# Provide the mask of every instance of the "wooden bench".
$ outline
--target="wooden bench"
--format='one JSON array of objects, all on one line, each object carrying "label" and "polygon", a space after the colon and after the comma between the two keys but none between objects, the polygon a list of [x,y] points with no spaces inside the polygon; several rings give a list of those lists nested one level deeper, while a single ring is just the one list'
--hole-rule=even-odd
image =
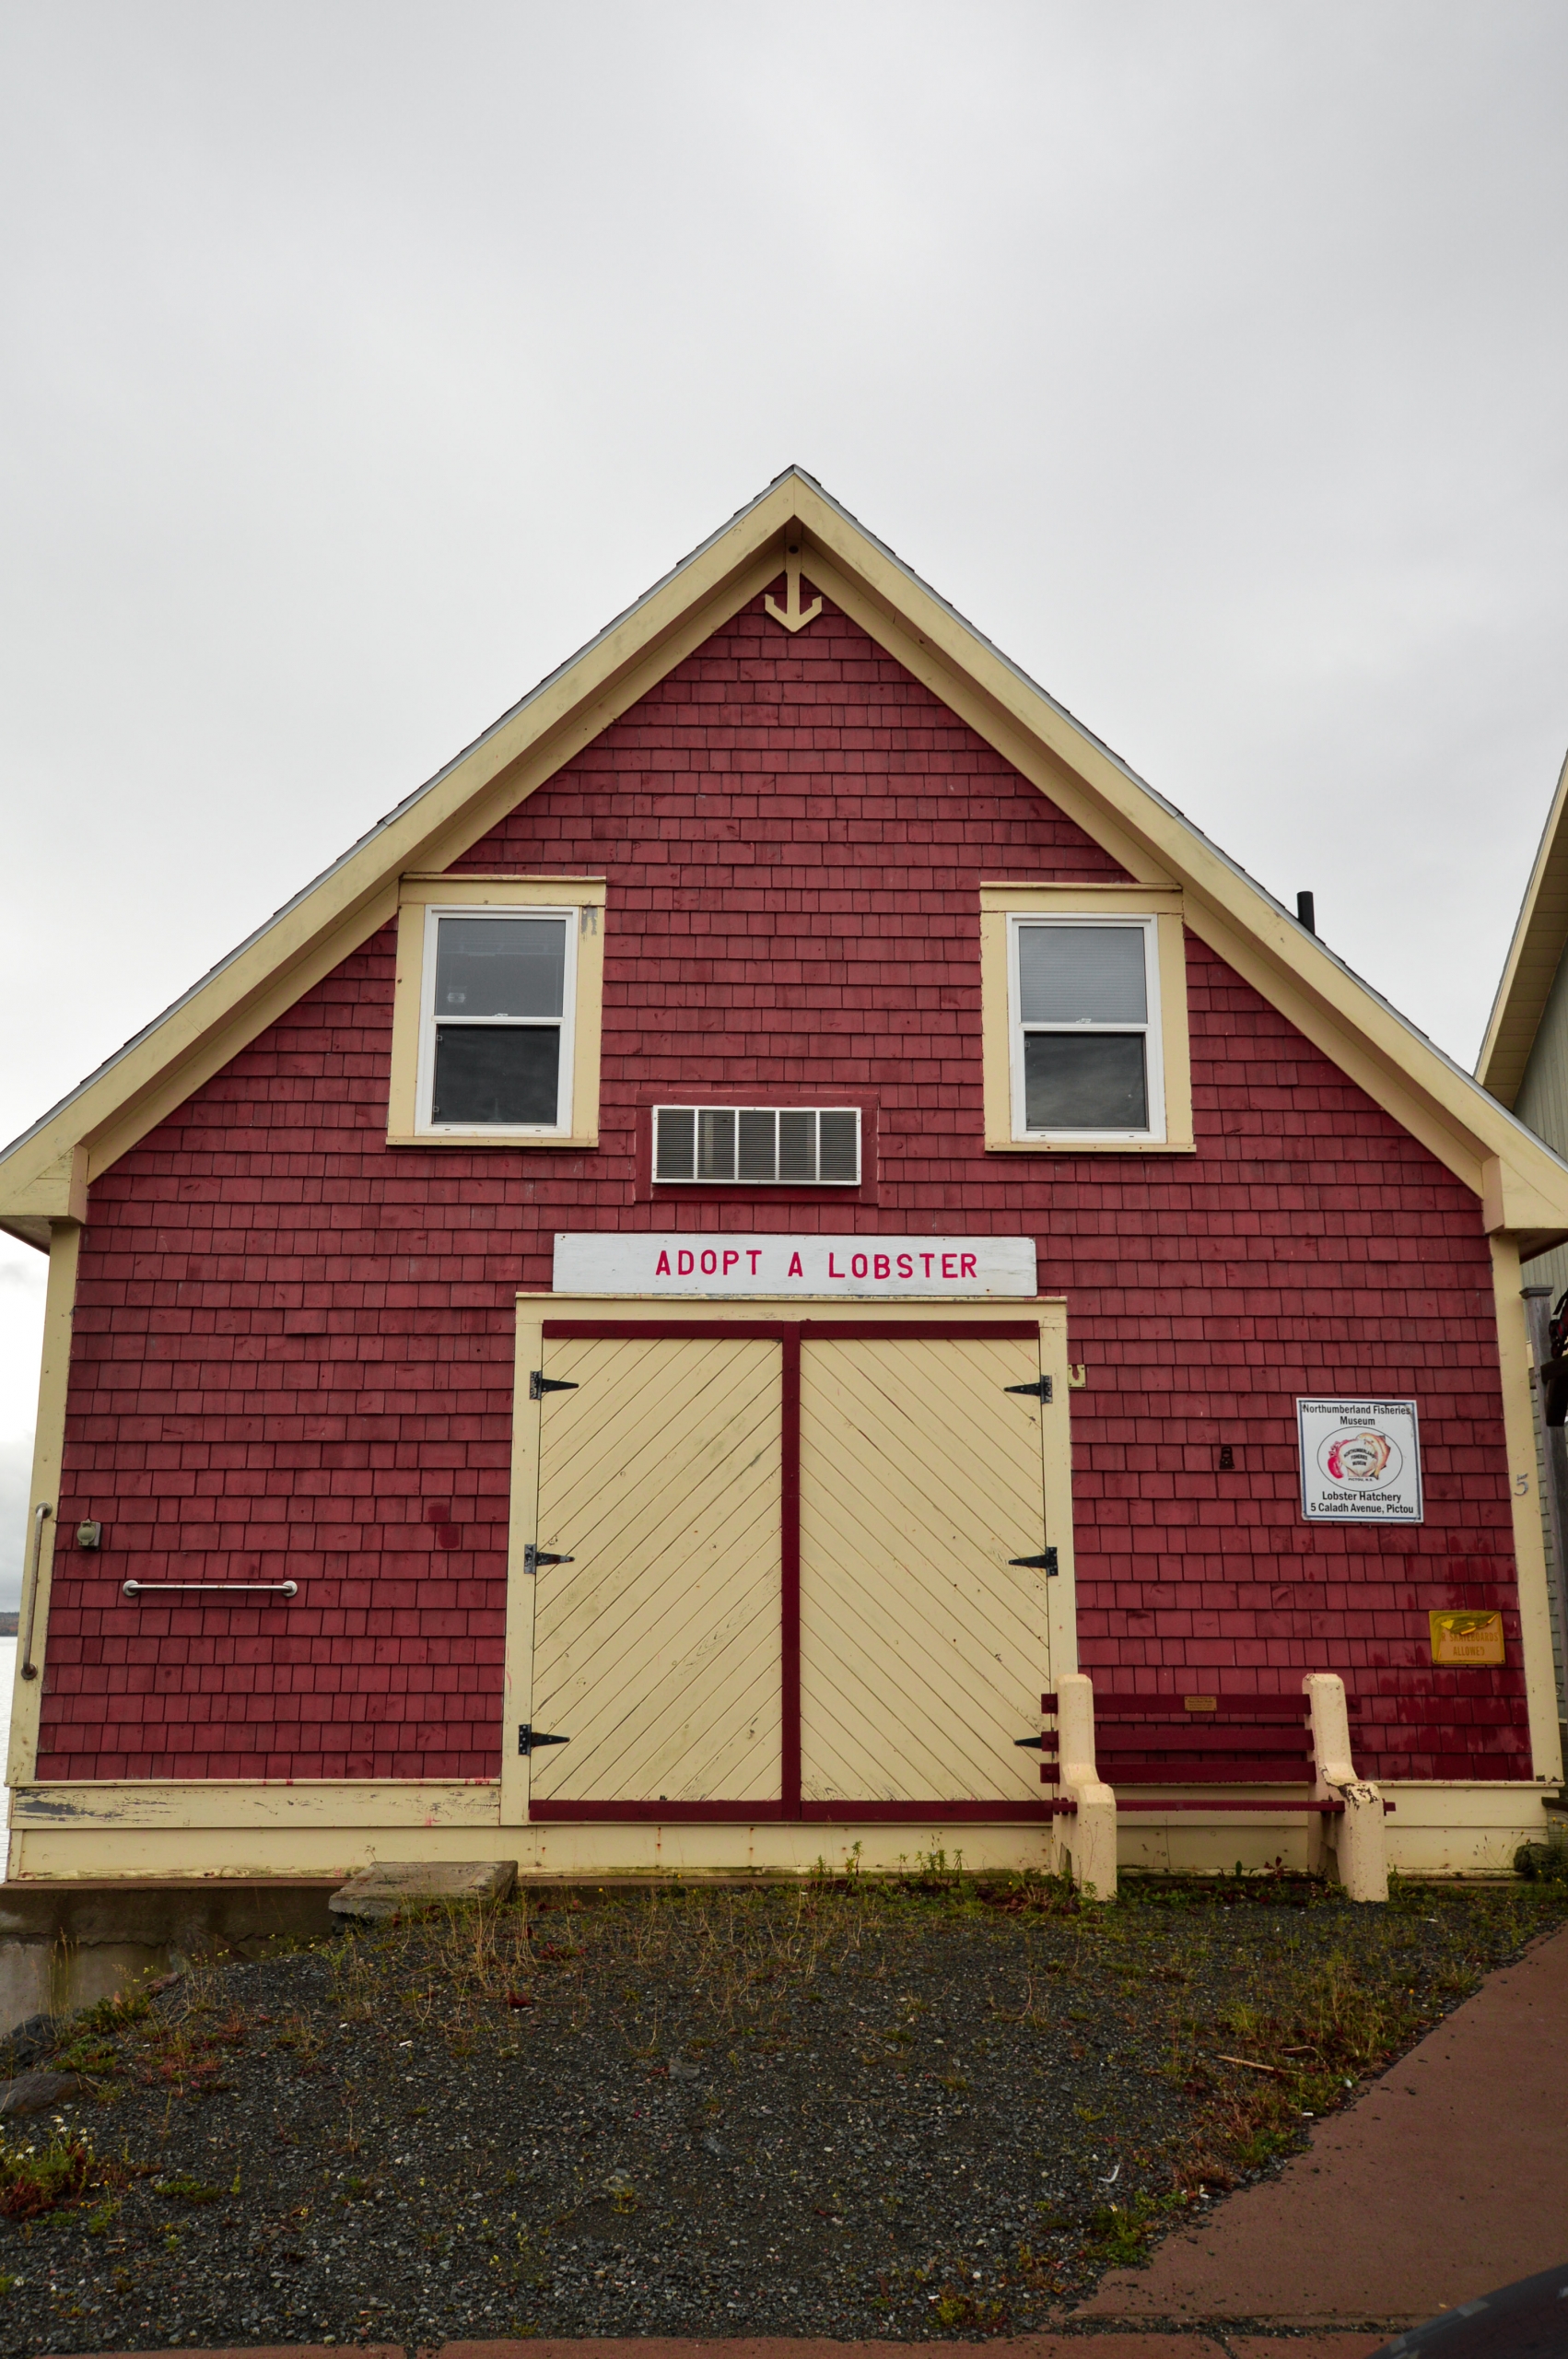
[{"label": "wooden bench", "polygon": [[[1042,1715],[1058,1725],[1029,1741],[1043,1752],[1041,1781],[1059,1787],[1052,1814],[1079,1823],[1057,1846],[1071,1858],[1075,1883],[1106,1899],[1116,1889],[1115,1817],[1118,1812],[1303,1813],[1317,1823],[1309,1846],[1309,1865],[1321,1873],[1333,1855],[1349,1897],[1385,1900],[1388,1890],[1383,1818],[1394,1807],[1353,1768],[1344,1684],[1336,1673],[1306,1673],[1297,1693],[1255,1694],[1214,1686],[1170,1696],[1120,1689],[1095,1691],[1088,1674],[1064,1675],[1055,1695],[1042,1696]],[[1310,1786],[1310,1795],[1169,1794],[1126,1796],[1116,1788],[1243,1785]]]}]

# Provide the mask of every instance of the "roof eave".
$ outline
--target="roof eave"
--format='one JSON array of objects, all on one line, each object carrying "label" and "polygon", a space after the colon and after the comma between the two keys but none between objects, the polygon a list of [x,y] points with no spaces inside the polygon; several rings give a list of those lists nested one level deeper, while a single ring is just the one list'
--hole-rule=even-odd
[{"label": "roof eave", "polygon": [[1478,1058],[1476,1072],[1481,1085],[1509,1109],[1516,1102],[1550,993],[1568,940],[1568,763],[1565,759],[1545,823]]},{"label": "roof eave", "polygon": [[1070,782],[1106,830],[1186,885],[1196,930],[1239,951],[1264,978],[1287,978],[1312,1011],[1315,1033],[1391,1081],[1382,1101],[1450,1143],[1443,1156],[1479,1193],[1489,1156],[1518,1166],[1531,1230],[1568,1220],[1568,1167],[1153,789],[800,468],[793,465],[420,787],[0,1156],[0,1168],[27,1180],[26,1202],[9,1187],[0,1198],[0,1219],[47,1215],[69,1177],[81,1180],[79,1141],[92,1144],[94,1174],[200,1082],[202,1058],[240,1025],[255,1031],[308,986],[313,965],[342,958],[395,910],[398,876],[411,867],[446,865],[495,822],[486,811],[513,807],[610,722],[617,697],[681,660],[682,646],[756,593],[779,559],[778,534],[797,520],[820,563],[834,567],[921,667],[936,667],[1000,734],[1036,749],[1033,774]]}]

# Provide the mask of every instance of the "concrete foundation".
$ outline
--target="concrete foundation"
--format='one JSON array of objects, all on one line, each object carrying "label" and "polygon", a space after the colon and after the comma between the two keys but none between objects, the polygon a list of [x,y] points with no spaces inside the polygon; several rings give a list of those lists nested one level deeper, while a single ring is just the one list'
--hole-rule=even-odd
[{"label": "concrete foundation", "polygon": [[199,1954],[262,1956],[273,1944],[318,1938],[335,1930],[327,1904],[337,1878],[305,1880],[83,1881],[56,1884],[0,1884],[0,2038],[36,2014],[68,2014]]}]

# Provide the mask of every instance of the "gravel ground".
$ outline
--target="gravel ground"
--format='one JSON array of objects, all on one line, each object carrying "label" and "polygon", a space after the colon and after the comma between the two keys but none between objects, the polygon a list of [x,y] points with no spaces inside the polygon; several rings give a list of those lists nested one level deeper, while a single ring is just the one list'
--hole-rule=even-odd
[{"label": "gravel ground", "polygon": [[[1053,1885],[978,1888],[942,1875],[908,1885],[562,1895],[341,1938],[287,1956],[193,1968],[158,1994],[97,2011],[10,2057],[86,2072],[88,2094],[9,2132],[0,2168],[0,2353],[318,2341],[427,2342],[483,2334],[761,2333],[954,2338],[1038,2328],[1195,2205],[1277,2167],[1306,2129],[1568,1909],[1563,1888],[1407,1889],[1387,1909],[1353,1908],[1313,1885],[1250,1879],[1136,1891],[1112,1909],[1082,1909]],[[52,2171],[68,2199],[24,2218]]]}]

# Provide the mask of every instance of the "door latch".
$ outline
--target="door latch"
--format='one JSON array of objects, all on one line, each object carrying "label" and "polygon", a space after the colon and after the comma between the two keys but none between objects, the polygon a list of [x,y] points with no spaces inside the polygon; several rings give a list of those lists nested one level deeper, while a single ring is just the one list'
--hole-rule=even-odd
[{"label": "door latch", "polygon": [[1036,1397],[1045,1403],[1051,1403],[1053,1397],[1051,1376],[1046,1375],[1032,1382],[1004,1387],[1003,1390],[1009,1393]]},{"label": "door latch", "polygon": [[571,1742],[568,1737],[537,1731],[529,1723],[520,1724],[518,1746],[520,1756],[529,1756],[533,1750]]},{"label": "door latch", "polygon": [[1047,1577],[1056,1576],[1059,1570],[1057,1549],[1052,1545],[1040,1554],[1010,1560],[1010,1566],[1044,1571]]},{"label": "door latch", "polygon": [[525,1543],[523,1555],[523,1569],[526,1575],[535,1575],[542,1567],[573,1563],[576,1559],[569,1555],[556,1554],[542,1550],[532,1543]]},{"label": "door latch", "polygon": [[529,1398],[533,1401],[539,1401],[548,1392],[579,1388],[578,1380],[549,1379],[542,1371],[534,1368],[530,1374]]}]

